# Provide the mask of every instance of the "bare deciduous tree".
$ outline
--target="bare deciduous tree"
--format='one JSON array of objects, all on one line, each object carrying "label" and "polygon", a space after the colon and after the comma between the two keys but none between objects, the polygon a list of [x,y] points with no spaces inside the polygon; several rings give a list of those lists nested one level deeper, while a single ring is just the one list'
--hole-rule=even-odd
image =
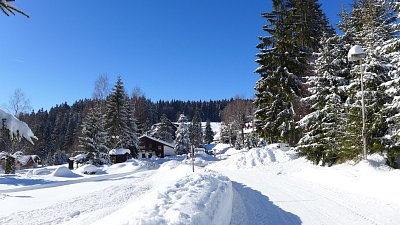
[{"label": "bare deciduous tree", "polygon": [[240,141],[244,143],[244,134],[243,130],[247,122],[251,122],[254,109],[252,102],[248,100],[246,100],[241,97],[237,96],[234,100],[225,107],[221,114],[221,118],[224,123],[228,128],[230,135],[230,141],[232,145],[233,139],[239,138],[237,135],[240,131]]},{"label": "bare deciduous tree", "polygon": [[20,118],[18,117],[22,114],[20,113],[25,113],[29,112],[32,108],[30,105],[30,101],[29,100],[21,89],[20,90],[19,88],[14,91],[13,95],[10,96],[9,105],[9,109],[13,114],[15,117]]},{"label": "bare deciduous tree", "polygon": [[95,83],[95,88],[93,93],[93,97],[95,100],[99,100],[101,101],[106,99],[110,92],[110,85],[109,81],[108,76],[107,74],[100,74],[98,78]]}]

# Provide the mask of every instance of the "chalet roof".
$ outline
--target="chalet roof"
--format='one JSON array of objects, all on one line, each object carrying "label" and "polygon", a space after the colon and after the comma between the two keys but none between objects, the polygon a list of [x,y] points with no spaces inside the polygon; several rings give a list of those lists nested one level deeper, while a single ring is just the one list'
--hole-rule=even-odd
[{"label": "chalet roof", "polygon": [[120,148],[116,149],[113,149],[109,151],[109,155],[122,155],[129,154],[132,152],[128,149]]},{"label": "chalet roof", "polygon": [[170,143],[159,139],[151,136],[145,135],[142,136],[138,139],[147,138],[160,143],[170,147],[174,148],[174,143]]}]

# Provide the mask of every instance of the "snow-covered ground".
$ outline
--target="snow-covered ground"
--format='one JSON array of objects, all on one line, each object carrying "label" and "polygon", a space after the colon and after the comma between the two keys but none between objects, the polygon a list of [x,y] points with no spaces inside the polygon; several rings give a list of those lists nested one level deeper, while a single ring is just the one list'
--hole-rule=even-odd
[{"label": "snow-covered ground", "polygon": [[234,225],[281,224],[400,224],[400,197],[397,193],[400,187],[400,171],[385,167],[379,155],[370,156],[371,160],[355,164],[350,163],[329,167],[315,166],[303,158],[297,158],[295,153],[283,145],[276,145],[244,151],[235,150],[224,144],[206,146],[218,153],[216,157],[208,156],[197,157],[195,161],[195,173],[192,172],[192,160],[181,157],[153,160],[135,160],[98,169],[97,175],[87,175],[78,170],[69,171],[62,167],[52,167],[22,171],[15,175],[0,175],[0,224],[146,224],[213,224],[217,225],[230,224]]}]

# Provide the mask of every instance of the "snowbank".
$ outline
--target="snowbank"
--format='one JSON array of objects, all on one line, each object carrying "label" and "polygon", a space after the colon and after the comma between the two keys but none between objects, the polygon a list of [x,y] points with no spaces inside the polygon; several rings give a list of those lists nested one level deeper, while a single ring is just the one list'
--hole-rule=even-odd
[{"label": "snowbank", "polygon": [[229,225],[231,216],[233,194],[232,189],[232,185],[229,179],[215,172],[202,170],[195,173],[190,173],[190,166],[184,165],[177,161],[172,161],[162,164],[154,178],[157,182],[156,188],[125,207],[106,217],[94,223],[99,224],[113,224],[117,225],[121,224],[155,224],[159,225],[166,224],[208,224]]},{"label": "snowbank", "polygon": [[259,148],[254,148],[247,151],[242,151],[236,154],[232,155],[227,159],[210,166],[213,167],[221,167],[233,169],[237,169],[258,167],[262,167],[267,166],[273,163],[281,163],[290,161],[297,158],[296,153],[286,148],[278,147],[281,145],[272,145],[267,147]]},{"label": "snowbank", "polygon": [[96,166],[89,164],[82,166],[77,169],[77,171],[81,172],[79,173],[88,174],[96,174],[98,172],[98,168]]},{"label": "snowbank", "polygon": [[39,169],[35,169],[29,170],[27,174],[25,175],[28,177],[29,177],[33,175],[41,176],[43,175],[47,175],[51,174],[51,171],[47,168],[37,168]]},{"label": "snowbank", "polygon": [[144,161],[135,159],[131,159],[124,163],[122,163],[114,164],[108,167],[103,168],[103,171],[108,174],[124,173],[137,171],[142,170],[150,170],[159,168],[159,165],[155,163],[148,161]]},{"label": "snowbank", "polygon": [[82,177],[79,175],[74,173],[66,167],[65,166],[61,166],[59,167],[50,175],[56,177],[62,177],[71,178]]}]

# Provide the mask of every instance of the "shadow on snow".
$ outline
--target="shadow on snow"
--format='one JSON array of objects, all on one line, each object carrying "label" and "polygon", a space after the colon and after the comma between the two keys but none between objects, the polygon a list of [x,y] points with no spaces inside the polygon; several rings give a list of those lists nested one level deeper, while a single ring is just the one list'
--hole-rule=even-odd
[{"label": "shadow on snow", "polygon": [[286,224],[289,225],[297,225],[302,224],[301,218],[292,213],[286,211],[277,206],[272,202],[270,201],[268,197],[264,195],[260,192],[252,189],[241,184],[236,182],[232,182],[233,188],[233,209],[232,214],[231,225],[266,225],[270,224],[273,225],[277,224],[282,225]]}]

